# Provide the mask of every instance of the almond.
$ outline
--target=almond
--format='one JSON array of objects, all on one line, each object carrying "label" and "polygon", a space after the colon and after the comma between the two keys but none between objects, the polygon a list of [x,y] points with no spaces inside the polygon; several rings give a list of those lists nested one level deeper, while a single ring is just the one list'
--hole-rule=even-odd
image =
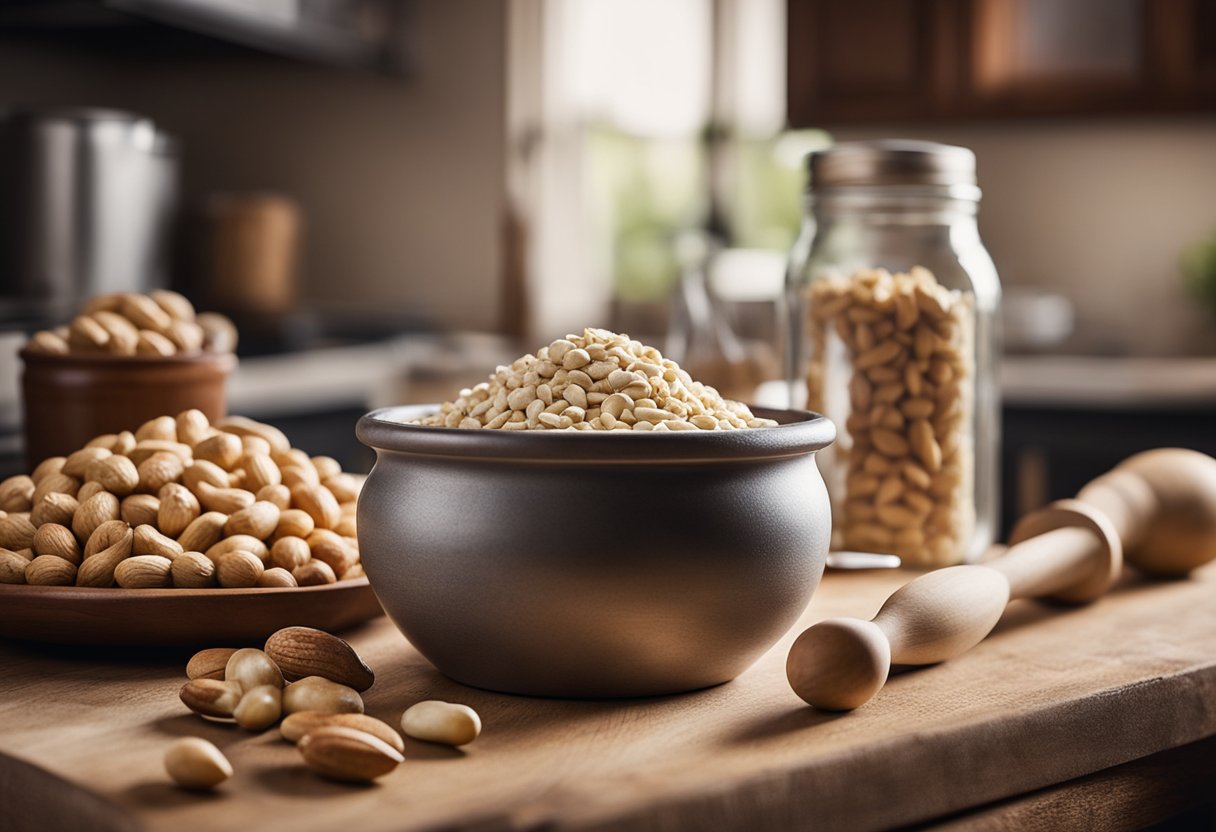
[{"label": "almond", "polygon": [[159,509],[156,520],[156,525],[164,534],[175,537],[179,536],[200,516],[201,510],[197,497],[183,485],[169,482],[159,490]]},{"label": "almond", "polygon": [[362,692],[371,687],[375,678],[374,673],[351,646],[342,639],[320,630],[306,627],[288,627],[271,634],[265,645],[264,651],[278,666],[286,678],[293,681],[311,676],[318,676]]},{"label": "almond", "polygon": [[68,526],[80,504],[73,495],[54,492],[45,495],[35,506],[30,515],[30,521],[37,527],[50,523]]},{"label": "almond", "polygon": [[274,532],[280,518],[280,509],[271,502],[263,501],[256,501],[247,507],[234,512],[229,517],[224,529],[225,535],[247,535],[262,540],[268,537]]},{"label": "almond", "polygon": [[11,550],[31,548],[37,530],[26,513],[12,513],[0,519],[0,548]]},{"label": "almond", "polygon": [[148,524],[156,526],[160,507],[160,501],[157,497],[150,494],[134,494],[123,499],[120,505],[120,517],[132,527]]},{"label": "almond", "polygon": [[98,526],[105,522],[120,519],[120,505],[117,497],[112,494],[103,491],[81,502],[80,506],[73,517],[72,526],[73,531],[79,540],[88,540]]},{"label": "almond", "polygon": [[245,487],[255,493],[268,486],[276,486],[280,484],[282,479],[279,468],[269,455],[256,453],[245,453],[242,459],[242,466],[246,472]]},{"label": "almond", "polygon": [[257,500],[270,502],[274,504],[283,512],[291,508],[291,496],[290,489],[286,486],[281,484],[265,485],[255,493]]},{"label": "almond", "polygon": [[278,538],[270,549],[269,560],[275,566],[291,572],[309,562],[311,558],[311,551],[306,540],[292,536]]},{"label": "almond", "polygon": [[264,571],[264,566],[261,560],[253,553],[243,550],[235,550],[223,554],[218,560],[216,567],[216,573],[220,587],[231,588],[246,588],[255,586]]},{"label": "almond", "polygon": [[309,562],[292,570],[292,574],[300,587],[335,583],[338,578],[331,567],[323,562],[310,560]]},{"label": "almond", "polygon": [[336,574],[341,574],[355,564],[359,558],[356,551],[349,547],[343,538],[335,532],[327,529],[316,529],[307,539],[312,558],[327,563]]},{"label": "almond", "polygon": [[78,569],[76,585],[88,587],[107,587],[113,585],[115,568],[130,555],[132,543],[132,534],[129,529],[127,534],[122,540],[86,559]]},{"label": "almond", "polygon": [[186,468],[182,476],[182,483],[193,492],[197,494],[198,487],[204,483],[216,488],[226,488],[230,486],[230,477],[228,473],[214,463],[206,460],[198,460]]},{"label": "almond", "polygon": [[208,716],[222,718],[231,718],[242,694],[240,686],[236,683],[206,678],[198,678],[188,682],[180,690],[179,697],[186,706],[196,713]]},{"label": "almond", "polygon": [[274,534],[277,539],[285,537],[292,537],[307,538],[315,528],[315,523],[308,513],[300,509],[289,509],[281,512]]},{"label": "almond", "polygon": [[177,539],[178,543],[182,545],[184,551],[205,551],[219,541],[223,534],[223,527],[227,520],[227,515],[217,512],[206,512],[191,522]]},{"label": "almond", "polygon": [[141,491],[151,494],[157,494],[165,485],[176,482],[183,475],[184,465],[180,457],[173,453],[165,451],[158,451],[142,461],[138,466],[138,486]]},{"label": "almond", "polygon": [[290,571],[279,567],[267,568],[258,579],[256,585],[258,588],[294,588],[299,586]]},{"label": "almond", "polygon": [[243,447],[240,439],[235,434],[220,432],[194,445],[194,459],[214,463],[226,471],[232,470],[240,459],[243,452]]},{"label": "almond", "polygon": [[323,486],[298,485],[292,488],[293,504],[310,515],[317,527],[324,529],[332,529],[338,522],[341,514],[339,505],[333,494]]},{"label": "almond", "polygon": [[352,580],[356,580],[367,576],[361,563],[356,563],[351,566],[339,576],[339,580],[343,581]]},{"label": "almond", "polygon": [[106,489],[101,483],[94,481],[87,481],[80,487],[75,496],[77,501],[82,504],[92,497],[101,493],[105,493]]},{"label": "almond", "polygon": [[326,726],[340,726],[362,731],[377,737],[400,752],[404,752],[404,742],[400,734],[385,722],[365,714],[347,713],[328,713],[317,711],[300,711],[287,716],[280,725],[280,732],[284,739],[295,743],[313,731]]},{"label": "almond", "polygon": [[336,725],[318,728],[303,737],[298,745],[306,765],[325,777],[348,782],[369,782],[394,770],[404,759],[400,752],[374,735],[351,728]]},{"label": "almond", "polygon": [[120,541],[127,535],[129,528],[125,522],[121,520],[105,521],[97,527],[87,540],[83,550],[83,558],[87,559]]},{"label": "almond", "polygon": [[238,488],[217,488],[201,481],[194,490],[202,507],[209,511],[216,511],[228,514],[234,513],[251,505],[255,502],[255,497],[251,492]]},{"label": "almond", "polygon": [[77,540],[71,530],[62,525],[55,523],[47,523],[38,527],[33,542],[33,550],[39,556],[55,556],[74,565],[79,565],[82,559],[82,553]]},{"label": "almond", "polygon": [[26,570],[30,562],[16,552],[5,548],[0,548],[0,584],[26,584]]},{"label": "almond", "polygon": [[158,556],[172,561],[184,551],[181,545],[176,541],[158,532],[154,526],[146,524],[135,527],[133,539],[133,553],[137,556]]},{"label": "almond", "polygon": [[85,478],[88,468],[92,463],[109,457],[113,455],[109,449],[98,447],[85,447],[68,456],[61,470],[63,474],[79,479]]},{"label": "almond", "polygon": [[189,466],[193,460],[193,453],[190,446],[174,441],[158,439],[145,439],[137,442],[133,448],[126,454],[137,466],[153,455],[160,452],[168,452],[177,455],[182,461],[184,465]]},{"label": "almond", "polygon": [[229,658],[236,652],[238,648],[209,648],[197,652],[188,662],[186,670],[188,678],[192,680],[202,678],[223,680]]},{"label": "almond", "polygon": [[51,474],[56,474],[61,472],[63,466],[66,462],[66,457],[60,456],[47,458],[37,465],[30,476],[32,481],[37,485],[45,478]]},{"label": "almond", "polygon": [[206,556],[217,564],[219,559],[230,551],[243,550],[250,552],[264,562],[269,558],[269,552],[267,546],[260,540],[248,535],[235,535],[220,540],[205,551]]},{"label": "almond", "polygon": [[46,554],[34,558],[27,566],[25,572],[26,584],[44,586],[69,586],[75,583],[77,572],[77,567],[74,563],[51,554]]},{"label": "almond", "polygon": [[175,420],[177,440],[192,447],[212,435],[214,430],[211,426],[207,417],[200,410],[192,409],[178,414]]},{"label": "almond", "polygon": [[132,589],[167,587],[171,585],[171,573],[172,563],[168,558],[152,555],[137,555],[126,559],[119,563],[114,571],[114,579],[120,587]]},{"label": "almond", "polygon": [[81,480],[58,471],[47,475],[38,482],[32,501],[36,507],[49,493],[63,493],[74,497],[81,486]]},{"label": "almond", "polygon": [[172,561],[171,574],[174,587],[182,588],[205,588],[215,585],[215,564],[199,551],[186,551]]},{"label": "almond", "polygon": [[32,501],[36,486],[31,477],[23,475],[17,475],[0,482],[0,511],[10,512],[29,512],[33,507]]},{"label": "almond", "polygon": [[224,431],[240,436],[251,435],[259,437],[268,442],[272,451],[285,451],[290,448],[290,443],[285,435],[278,428],[241,416],[229,416],[216,423],[216,427]]},{"label": "almond", "polygon": [[86,470],[85,480],[98,482],[105,490],[119,497],[125,496],[133,492],[140,481],[140,476],[134,463],[126,456],[112,455],[106,458],[98,460],[90,464]]}]

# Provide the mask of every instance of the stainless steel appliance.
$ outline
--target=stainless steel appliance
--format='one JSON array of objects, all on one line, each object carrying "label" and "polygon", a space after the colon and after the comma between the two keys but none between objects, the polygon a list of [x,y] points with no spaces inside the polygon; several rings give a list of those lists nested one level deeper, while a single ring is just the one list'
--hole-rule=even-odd
[{"label": "stainless steel appliance", "polygon": [[165,283],[169,230],[177,196],[177,155],[174,141],[146,118],[126,112],[95,109],[17,109],[0,112],[0,323],[41,324],[67,315],[85,298],[98,292],[143,291]]}]

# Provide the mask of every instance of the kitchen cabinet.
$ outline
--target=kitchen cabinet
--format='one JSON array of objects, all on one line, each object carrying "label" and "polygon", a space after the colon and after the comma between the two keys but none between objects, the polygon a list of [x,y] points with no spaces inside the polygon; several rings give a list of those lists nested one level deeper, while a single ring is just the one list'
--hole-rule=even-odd
[{"label": "kitchen cabinet", "polygon": [[1184,447],[1216,456],[1216,358],[1114,358],[1072,356],[1009,357],[1002,364],[1003,425],[1001,461],[1002,528],[997,537],[1005,539],[1015,519],[1051,501],[1074,496],[1081,487],[1134,453],[1160,447]]},{"label": "kitchen cabinet", "polygon": [[795,127],[890,121],[908,122],[1013,116],[1204,111],[1216,106],[1216,0],[958,0],[788,0],[787,88],[789,121]]},{"label": "kitchen cabinet", "polygon": [[[438,674],[384,618],[346,635],[378,674],[365,696],[367,712],[394,725],[407,705],[425,697],[467,703],[479,711],[485,727],[478,741],[459,750],[407,740],[405,764],[372,787],[327,782],[310,774],[273,730],[259,736],[190,715],[176,697],[190,650],[149,652],[0,645],[0,800],[6,829],[231,829],[256,816],[258,830],[564,829],[629,830],[686,829],[878,829],[914,824],[959,828],[1137,828],[1184,813],[1211,819],[1216,758],[1216,604],[1216,563],[1185,580],[1155,582],[1129,578],[1092,606],[1065,609],[1024,601],[1011,608],[991,636],[965,655],[940,665],[897,673],[870,704],[845,714],[814,711],[796,698],[785,681],[784,660],[793,637],[814,621],[837,615],[870,616],[885,597],[914,574],[897,570],[828,573],[801,622],[739,679],[705,691],[635,700],[579,701],[508,696],[462,686]],[[221,746],[237,772],[213,794],[188,793],[170,785],[160,762],[167,745],[180,735],[199,735]]]}]

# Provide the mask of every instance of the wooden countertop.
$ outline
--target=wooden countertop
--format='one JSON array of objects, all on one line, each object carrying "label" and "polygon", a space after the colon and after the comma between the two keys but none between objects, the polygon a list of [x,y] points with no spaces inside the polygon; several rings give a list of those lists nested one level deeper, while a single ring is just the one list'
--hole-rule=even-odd
[{"label": "wooden countertop", "polygon": [[[954,662],[897,675],[869,706],[845,715],[821,714],[800,703],[784,682],[786,647],[802,626],[831,615],[870,616],[891,591],[910,576],[901,572],[829,573],[799,627],[735,682],[697,693],[636,701],[582,702],[513,697],[465,688],[438,675],[384,619],[348,635],[379,675],[366,697],[368,712],[395,724],[405,706],[428,696],[472,704],[484,717],[484,735],[464,752],[409,741],[406,764],[374,786],[354,787],[319,780],[299,765],[297,752],[271,732],[255,736],[190,715],[176,698],[187,654],[109,655],[37,646],[0,645],[0,828],[337,830],[536,829],[870,829],[934,819],[1078,778],[1216,734],[1216,563],[1183,582],[1128,581],[1093,606],[1067,610],[1018,601],[990,638]],[[168,784],[160,760],[171,739],[188,733],[208,737],[228,753],[237,774],[213,795],[187,793]]]}]

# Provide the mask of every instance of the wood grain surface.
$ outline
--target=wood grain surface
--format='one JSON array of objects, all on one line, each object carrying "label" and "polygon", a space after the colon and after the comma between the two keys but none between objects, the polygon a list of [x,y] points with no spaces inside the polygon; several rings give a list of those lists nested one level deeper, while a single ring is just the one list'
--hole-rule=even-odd
[{"label": "wood grain surface", "polygon": [[[908,572],[829,573],[800,625],[737,681],[687,695],[629,701],[560,701],[507,696],[462,687],[437,674],[383,618],[349,636],[379,675],[366,697],[369,713],[396,724],[404,707],[426,697],[472,704],[484,718],[482,738],[460,751],[408,741],[405,764],[374,786],[356,787],[321,781],[300,767],[297,752],[271,732],[254,736],[186,713],[175,695],[184,678],[185,652],[101,653],[95,649],[0,645],[0,828],[349,830],[532,829],[642,830],[799,828],[865,830],[941,818],[1068,781],[1216,735],[1216,570],[1211,566],[1182,581],[1126,580],[1092,606],[1069,609],[1015,601],[989,639],[949,663],[900,673],[868,705],[843,715],[816,712],[796,698],[784,679],[785,650],[803,626],[830,616],[871,617]],[[160,765],[164,749],[175,736],[203,735],[226,750],[237,774],[214,794],[191,794],[170,786]]]}]

